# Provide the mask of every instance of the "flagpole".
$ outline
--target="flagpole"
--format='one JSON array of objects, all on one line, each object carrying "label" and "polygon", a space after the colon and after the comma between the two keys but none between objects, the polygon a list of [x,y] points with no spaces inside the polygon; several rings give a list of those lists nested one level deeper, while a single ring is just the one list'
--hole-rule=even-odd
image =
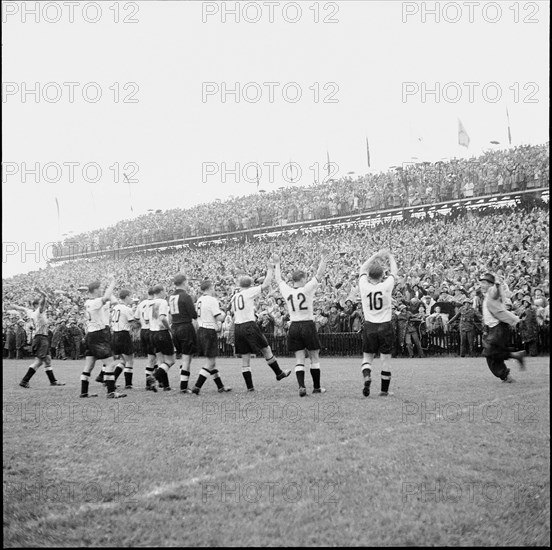
[{"label": "flagpole", "polygon": [[506,111],[508,130],[508,137],[510,147],[512,145],[511,128],[508,109],[506,106]]},{"label": "flagpole", "polygon": [[124,178],[128,184],[129,188],[129,205],[131,214],[133,214],[132,198],[131,191],[131,183],[126,174],[124,172],[123,174]]},{"label": "flagpole", "polygon": [[57,212],[58,228],[58,234],[60,238],[60,242],[62,239],[60,219],[60,211],[59,202],[57,196],[54,196],[55,200]]}]

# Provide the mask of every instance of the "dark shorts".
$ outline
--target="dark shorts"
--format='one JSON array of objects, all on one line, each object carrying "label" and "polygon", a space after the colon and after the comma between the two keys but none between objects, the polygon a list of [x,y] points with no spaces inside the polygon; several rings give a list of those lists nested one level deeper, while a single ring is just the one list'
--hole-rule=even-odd
[{"label": "dark shorts", "polygon": [[50,355],[49,342],[48,336],[42,335],[35,335],[33,339],[32,346],[32,352],[33,356],[37,358],[42,360]]},{"label": "dark shorts", "polygon": [[499,324],[494,327],[489,327],[487,333],[483,338],[483,351],[482,355],[485,357],[495,357],[499,359],[508,359],[511,349],[509,345],[510,337],[510,328],[508,324],[499,321]]},{"label": "dark shorts", "polygon": [[267,339],[262,333],[258,325],[254,321],[247,322],[235,325],[235,352],[237,355],[248,354],[252,353],[257,354],[263,349],[269,346]]},{"label": "dark shorts", "polygon": [[392,325],[391,321],[382,323],[372,323],[365,320],[363,328],[363,334],[362,338],[363,342],[363,352],[373,354],[391,354],[392,352],[394,338]]},{"label": "dark shorts", "polygon": [[290,352],[294,352],[306,349],[310,351],[319,350],[321,346],[319,340],[318,335],[314,321],[311,320],[307,321],[295,321],[291,323],[288,334],[288,348]]},{"label": "dark shorts", "polygon": [[134,355],[134,347],[129,331],[120,331],[118,332],[113,332],[112,339],[112,350],[114,355]]},{"label": "dark shorts", "polygon": [[197,338],[195,329],[191,323],[180,323],[178,324],[173,324],[172,328],[174,339],[174,343],[177,354],[192,355],[197,352]]},{"label": "dark shorts", "polygon": [[85,356],[91,356],[99,360],[108,358],[112,356],[111,337],[110,331],[107,327],[102,330],[87,333],[85,340]]},{"label": "dark shorts", "polygon": [[197,334],[198,346],[198,354],[205,357],[212,358],[217,357],[218,353],[218,339],[217,332],[213,329],[211,329],[200,327]]},{"label": "dark shorts", "polygon": [[168,330],[163,330],[161,331],[150,331],[151,340],[155,353],[160,353],[164,355],[169,356],[174,354],[174,347],[171,335]]},{"label": "dark shorts", "polygon": [[143,352],[149,355],[155,355],[155,351],[151,339],[151,333],[149,329],[141,329],[140,333],[140,337],[141,345]]}]

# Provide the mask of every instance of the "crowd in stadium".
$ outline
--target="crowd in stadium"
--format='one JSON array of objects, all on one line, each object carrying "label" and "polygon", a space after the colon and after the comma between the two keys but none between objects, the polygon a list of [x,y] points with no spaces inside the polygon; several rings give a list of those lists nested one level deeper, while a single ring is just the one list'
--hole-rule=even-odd
[{"label": "crowd in stadium", "polygon": [[[29,305],[35,287],[40,286],[50,293],[49,315],[52,321],[52,347],[56,357],[78,357],[84,322],[82,305],[87,297],[86,285],[94,279],[103,280],[108,272],[117,273],[118,289],[127,288],[134,292],[136,302],[146,297],[148,287],[159,282],[171,291],[173,275],[183,271],[189,279],[192,292],[198,295],[200,282],[206,278],[214,281],[221,307],[227,311],[238,273],[248,273],[257,284],[263,280],[271,252],[276,251],[282,256],[282,276],[289,281],[293,269],[304,269],[311,275],[315,272],[322,246],[326,246],[333,254],[315,299],[316,325],[320,333],[359,332],[363,320],[358,287],[359,265],[374,251],[381,248],[391,249],[399,264],[399,278],[394,290],[396,327],[401,344],[417,346],[414,330],[422,322],[428,331],[466,330],[466,317],[460,308],[473,308],[477,314],[482,310],[478,276],[485,271],[496,273],[504,279],[508,289],[508,307],[523,318],[521,339],[530,352],[535,352],[538,327],[547,327],[549,323],[549,234],[548,205],[541,202],[523,206],[475,211],[454,211],[448,214],[381,224],[373,228],[356,224],[347,227],[330,226],[321,231],[301,230],[271,238],[266,236],[247,241],[137,253],[124,258],[112,257],[81,259],[4,280],[3,295],[3,310],[4,355],[15,356],[23,341],[30,341],[29,322],[10,309],[10,304]],[[258,321],[263,332],[277,336],[286,334],[289,316],[274,283],[271,290],[258,303]],[[231,318],[222,327],[221,337],[231,344]],[[471,330],[476,331],[480,325],[475,314]]]},{"label": "crowd in stadium", "polygon": [[333,217],[389,208],[430,204],[449,200],[547,187],[549,182],[549,159],[548,144],[536,146],[521,146],[506,150],[489,150],[480,157],[469,159],[453,159],[432,163],[408,163],[385,172],[354,177],[350,176],[304,187],[286,186],[266,194],[259,193],[196,206],[186,209],[161,210],[129,220],[121,221],[114,226],[75,236],[70,240],[89,250],[105,249],[212,234]]}]

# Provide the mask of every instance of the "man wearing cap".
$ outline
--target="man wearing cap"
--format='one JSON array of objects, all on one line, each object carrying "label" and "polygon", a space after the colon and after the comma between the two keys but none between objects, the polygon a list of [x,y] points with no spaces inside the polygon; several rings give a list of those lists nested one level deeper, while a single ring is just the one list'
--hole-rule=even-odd
[{"label": "man wearing cap", "polygon": [[482,319],[480,314],[473,309],[472,304],[472,299],[465,297],[462,306],[456,314],[449,320],[449,324],[459,318],[460,346],[460,353],[461,357],[466,357],[466,347],[469,355],[467,356],[473,356],[475,331],[476,327],[476,322],[480,323]]},{"label": "man wearing cap", "polygon": [[483,314],[483,321],[488,330],[484,341],[484,347],[483,354],[486,358],[489,368],[493,374],[504,382],[509,383],[514,381],[510,374],[510,370],[506,366],[504,361],[510,358],[516,359],[520,364],[520,368],[524,369],[524,351],[512,352],[509,346],[509,326],[516,326],[520,321],[519,317],[506,310],[501,293],[501,284],[496,282],[495,275],[486,272],[480,279],[484,299],[482,308]]}]

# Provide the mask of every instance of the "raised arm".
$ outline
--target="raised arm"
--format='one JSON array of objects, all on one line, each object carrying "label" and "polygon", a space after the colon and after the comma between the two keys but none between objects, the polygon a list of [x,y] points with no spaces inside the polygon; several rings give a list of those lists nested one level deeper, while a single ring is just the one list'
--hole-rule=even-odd
[{"label": "raised arm", "polygon": [[362,265],[360,269],[360,275],[364,274],[368,275],[368,270],[371,263],[377,259],[383,259],[388,255],[390,256],[389,252],[385,250],[381,249],[368,258]]},{"label": "raised arm", "polygon": [[395,280],[396,281],[398,273],[398,267],[396,261],[391,253],[388,253],[388,258],[390,267],[390,271],[393,276],[394,276]]},{"label": "raised arm", "polygon": [[39,304],[39,309],[40,313],[41,313],[45,310],[47,301],[47,294],[41,288],[37,287],[34,289],[41,294],[41,298]]},{"label": "raised arm", "polygon": [[113,274],[112,273],[109,277],[109,284],[104,293],[104,294],[101,299],[102,299],[102,303],[106,304],[105,303],[111,300],[115,286],[116,283],[115,278]]},{"label": "raised arm", "polygon": [[274,274],[274,270],[272,262],[269,262],[267,273],[266,277],[261,286],[261,290],[266,290],[270,288]]},{"label": "raised arm", "polygon": [[280,263],[280,259],[279,255],[275,254],[272,256],[272,260],[274,263],[275,268],[274,270],[274,274],[276,282],[278,285],[281,281],[282,283],[281,270]]},{"label": "raised arm", "polygon": [[320,263],[317,271],[315,275],[316,279],[320,282],[321,281],[327,266],[327,261],[330,255],[327,249],[323,249],[322,252]]}]

